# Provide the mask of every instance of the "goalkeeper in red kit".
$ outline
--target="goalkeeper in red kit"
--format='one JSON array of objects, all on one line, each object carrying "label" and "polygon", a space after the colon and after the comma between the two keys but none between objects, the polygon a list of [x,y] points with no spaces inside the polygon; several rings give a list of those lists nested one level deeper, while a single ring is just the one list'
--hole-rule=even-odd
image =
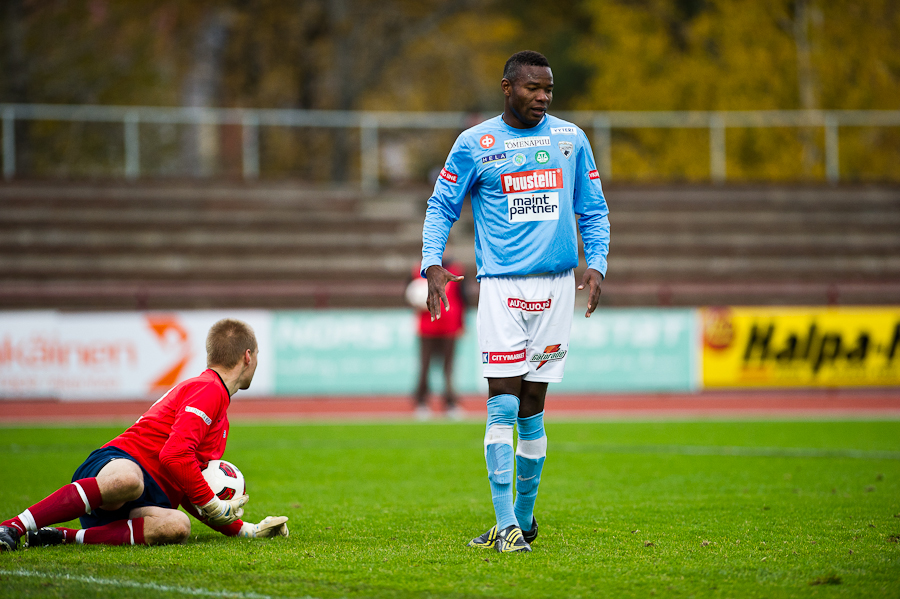
[{"label": "goalkeeper in red kit", "polygon": [[[14,551],[20,546],[44,546],[65,543],[123,545],[152,545],[184,542],[191,533],[191,521],[187,514],[177,509],[179,505],[209,526],[229,536],[256,537],[288,536],[287,517],[268,517],[256,525],[240,520],[249,497],[245,494],[226,501],[216,497],[201,474],[201,464],[223,457],[229,430],[227,412],[231,397],[237,390],[249,388],[257,366],[258,348],[254,332],[245,322],[225,318],[212,326],[206,340],[208,369],[198,376],[178,384],[157,401],[126,431],[89,455],[73,476],[72,482],[0,525],[0,551]],[[80,518],[82,529],[54,528],[49,525],[70,520]]]}]

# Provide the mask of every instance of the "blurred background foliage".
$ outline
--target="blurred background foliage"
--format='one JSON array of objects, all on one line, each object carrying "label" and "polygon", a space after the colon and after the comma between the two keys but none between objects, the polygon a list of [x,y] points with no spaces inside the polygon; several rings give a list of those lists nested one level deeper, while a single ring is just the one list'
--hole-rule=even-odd
[{"label": "blurred background foliage", "polygon": [[[4,0],[0,33],[0,102],[364,110],[499,112],[503,105],[498,83],[505,59],[518,49],[536,49],[549,56],[556,82],[555,110],[640,110],[900,109],[900,4],[895,0],[561,0],[551,3],[524,3],[511,0],[233,0],[229,2],[156,0]],[[824,138],[821,130],[771,129],[728,129],[728,178],[754,180],[822,179]],[[704,130],[638,130],[614,130],[612,159],[617,180],[704,180],[709,177],[708,138]],[[264,137],[262,150],[270,170],[341,181],[345,169],[336,157],[355,150],[354,132],[278,132]],[[46,136],[55,161],[60,153],[91,153],[95,164],[117,163],[122,152],[119,132],[106,135],[95,125],[17,123],[16,133],[24,169],[37,160],[26,149]],[[900,131],[897,127],[842,131],[841,166],[844,179],[898,179]],[[222,131],[221,171],[240,160],[226,149],[240,146],[240,131]],[[177,146],[183,131],[148,132],[159,147]],[[448,140],[424,144],[448,151]]]}]

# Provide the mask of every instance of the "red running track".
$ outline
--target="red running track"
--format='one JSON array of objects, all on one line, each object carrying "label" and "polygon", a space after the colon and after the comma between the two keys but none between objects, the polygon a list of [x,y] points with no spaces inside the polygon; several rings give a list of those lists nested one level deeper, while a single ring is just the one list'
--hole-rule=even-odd
[{"label": "red running track", "polygon": [[[546,413],[548,419],[649,419],[736,418],[900,418],[900,388],[881,389],[831,389],[821,390],[711,391],[696,393],[573,395],[548,395]],[[289,422],[342,419],[347,420],[413,419],[414,415],[410,398],[401,396],[357,397],[243,398],[237,395],[228,411],[231,421],[254,420]],[[0,420],[1,424],[124,422],[134,421],[151,405],[152,401],[71,401],[41,400],[0,400]],[[482,421],[486,416],[485,397],[465,396],[459,401],[468,419]],[[442,417],[441,408],[433,403],[435,420]]]}]

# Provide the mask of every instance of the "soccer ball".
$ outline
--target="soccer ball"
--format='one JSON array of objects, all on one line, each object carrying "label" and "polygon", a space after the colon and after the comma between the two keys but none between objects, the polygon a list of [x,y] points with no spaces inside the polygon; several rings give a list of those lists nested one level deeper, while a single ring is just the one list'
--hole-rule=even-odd
[{"label": "soccer ball", "polygon": [[212,460],[202,467],[202,474],[207,483],[216,496],[222,500],[230,500],[236,496],[246,494],[246,486],[244,477],[240,470],[233,464],[223,460]]},{"label": "soccer ball", "polygon": [[406,287],[405,297],[409,305],[419,310],[426,311],[427,307],[426,303],[428,294],[428,280],[421,278],[416,278]]}]

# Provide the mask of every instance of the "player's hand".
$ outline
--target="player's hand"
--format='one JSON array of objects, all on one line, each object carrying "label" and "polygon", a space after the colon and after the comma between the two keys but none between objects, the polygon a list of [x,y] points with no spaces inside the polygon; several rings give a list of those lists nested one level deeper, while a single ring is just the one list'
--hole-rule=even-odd
[{"label": "player's hand", "polygon": [[587,286],[589,290],[589,298],[585,317],[589,318],[596,308],[599,302],[603,277],[600,272],[594,269],[588,268],[583,275],[581,284],[576,289],[583,290]]},{"label": "player's hand", "polygon": [[428,283],[428,293],[426,304],[431,316],[432,321],[441,317],[440,307],[442,302],[445,310],[450,310],[450,305],[445,290],[446,286],[448,282],[459,282],[463,280],[463,276],[453,274],[439,265],[431,265],[426,271],[426,276]]},{"label": "player's hand", "polygon": [[276,517],[268,516],[259,523],[255,524],[244,522],[239,533],[239,537],[252,538],[268,538],[277,536],[288,537],[289,533],[287,523],[289,517],[280,516]]},{"label": "player's hand", "polygon": [[229,500],[222,500],[214,496],[213,500],[203,506],[199,506],[200,513],[206,518],[208,523],[215,526],[221,526],[230,524],[241,518],[243,514],[243,507],[249,500],[249,495],[242,495]]}]

